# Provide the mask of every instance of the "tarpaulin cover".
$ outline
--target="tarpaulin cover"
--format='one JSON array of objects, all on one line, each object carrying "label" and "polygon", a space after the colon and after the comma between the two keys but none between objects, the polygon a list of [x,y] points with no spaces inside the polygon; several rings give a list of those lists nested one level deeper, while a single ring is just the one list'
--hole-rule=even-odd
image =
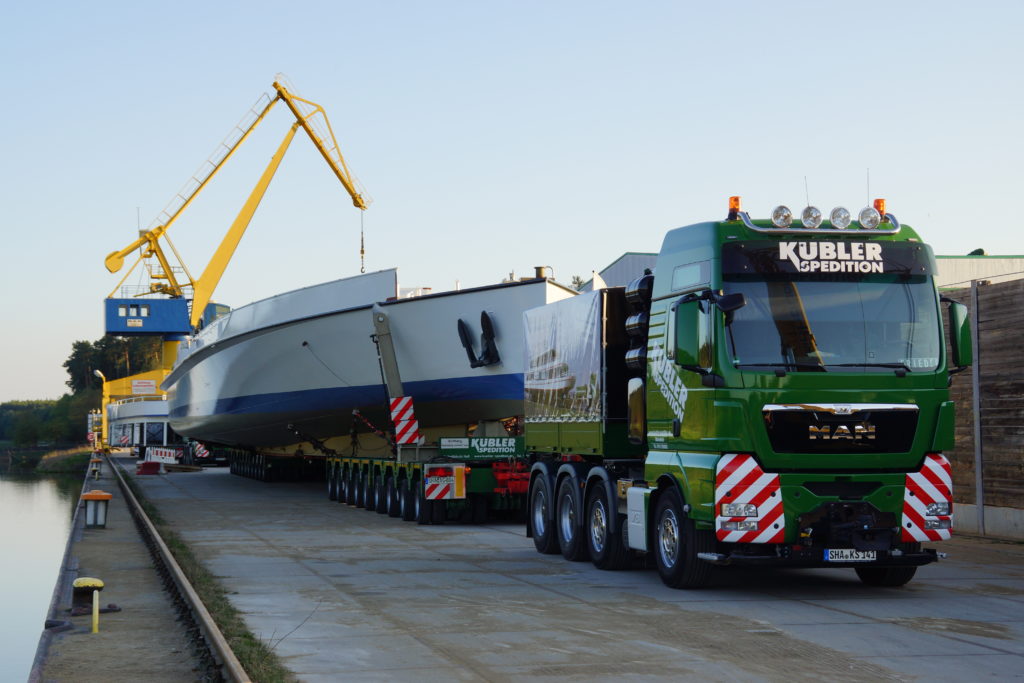
[{"label": "tarpaulin cover", "polygon": [[602,417],[602,291],[595,291],[524,312],[527,357],[524,365],[525,414],[527,422],[599,421]]}]

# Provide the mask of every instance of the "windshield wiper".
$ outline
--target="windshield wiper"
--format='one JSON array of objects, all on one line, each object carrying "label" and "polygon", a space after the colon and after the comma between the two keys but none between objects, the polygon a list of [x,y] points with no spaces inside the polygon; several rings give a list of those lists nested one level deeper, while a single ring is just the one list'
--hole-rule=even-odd
[{"label": "windshield wiper", "polygon": [[895,369],[898,376],[902,376],[907,372],[912,372],[912,369],[902,362],[880,363],[862,362],[857,363],[834,363],[829,365],[837,367],[867,367],[890,368]]},{"label": "windshield wiper", "polygon": [[814,371],[827,372],[827,368],[823,365],[819,363],[799,362],[777,363],[764,363],[753,362],[749,363],[736,363],[733,367],[761,367],[778,368],[775,373],[779,376],[784,376],[787,369],[814,370]]}]

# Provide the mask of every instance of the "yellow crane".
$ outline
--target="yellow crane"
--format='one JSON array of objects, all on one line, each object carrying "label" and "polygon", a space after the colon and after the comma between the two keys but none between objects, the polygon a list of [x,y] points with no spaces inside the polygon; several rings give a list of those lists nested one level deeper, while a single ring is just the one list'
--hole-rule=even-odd
[{"label": "yellow crane", "polygon": [[[110,253],[105,260],[105,267],[113,274],[123,267],[125,257],[138,250],[138,258],[107,298],[107,332],[114,334],[165,334],[189,332],[195,329],[254,213],[298,129],[304,130],[350,196],[355,207],[364,211],[370,202],[345,162],[324,109],[318,104],[297,96],[280,75],[273,84],[276,96],[263,95],[163,211],[151,229],[140,231],[139,238],[120,250]],[[255,187],[225,235],[200,277],[193,278],[167,234],[169,228],[223,166],[278,101],[283,101],[296,118]],[[168,299],[141,299],[133,306],[114,295],[137,266],[145,261],[151,282],[147,294],[163,294],[180,305],[170,310],[170,316],[159,314],[159,303]],[[161,246],[161,239],[167,242],[180,266],[181,280]],[[186,300],[190,289],[191,307],[186,330],[179,314],[188,310]],[[157,266],[151,265],[151,258],[156,258]]]}]

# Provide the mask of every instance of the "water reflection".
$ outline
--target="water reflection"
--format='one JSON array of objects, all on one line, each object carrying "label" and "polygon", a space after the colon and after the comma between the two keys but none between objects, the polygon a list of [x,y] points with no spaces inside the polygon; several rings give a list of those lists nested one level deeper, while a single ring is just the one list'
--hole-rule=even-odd
[{"label": "water reflection", "polygon": [[4,586],[4,618],[0,620],[0,661],[4,662],[4,676],[10,676],[10,680],[27,680],[59,570],[74,508],[81,492],[82,480],[81,475],[37,475],[0,473],[0,585]]}]

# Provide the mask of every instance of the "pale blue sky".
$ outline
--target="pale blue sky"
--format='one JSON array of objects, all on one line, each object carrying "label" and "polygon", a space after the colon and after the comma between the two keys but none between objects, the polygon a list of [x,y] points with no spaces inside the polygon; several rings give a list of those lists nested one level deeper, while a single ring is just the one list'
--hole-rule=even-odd
[{"label": "pale blue sky", "polygon": [[[62,364],[74,341],[102,335],[101,301],[118,283],[103,267],[104,256],[134,240],[137,206],[145,228],[280,70],[289,76],[302,95],[324,105],[351,168],[376,201],[365,214],[368,271],[397,265],[402,286],[480,286],[548,264],[562,281],[600,269],[626,251],[656,251],[667,228],[724,216],[728,195],[741,194],[750,213],[764,217],[776,203],[803,208],[806,176],[811,202],[827,211],[839,203],[855,211],[867,203],[866,174],[870,168],[871,195],[887,197],[890,211],[919,230],[940,254],[962,254],[981,246],[990,253],[1023,254],[1024,237],[1012,217],[1022,179],[1022,2],[878,2],[452,2],[214,3],[5,3],[0,24],[0,52],[5,68],[0,177],[4,335],[0,336],[0,400],[58,397],[65,389]],[[285,290],[358,273],[359,213],[307,140],[296,138],[215,297],[235,306]],[[190,269],[199,272],[290,123],[280,106],[171,231]]]}]

